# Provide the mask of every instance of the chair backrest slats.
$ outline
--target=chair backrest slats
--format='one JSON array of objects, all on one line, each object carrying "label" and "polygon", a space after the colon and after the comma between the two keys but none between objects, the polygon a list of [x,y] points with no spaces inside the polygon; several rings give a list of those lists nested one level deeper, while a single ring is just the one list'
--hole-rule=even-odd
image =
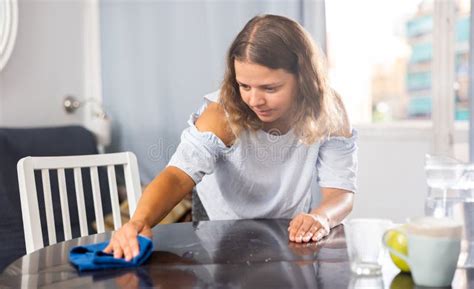
[{"label": "chair backrest slats", "polygon": [[71,226],[68,201],[68,197],[66,185],[65,174],[65,169],[61,168],[57,170],[60,200],[62,216],[63,223],[64,235],[65,240],[69,240],[72,239]]},{"label": "chair backrest slats", "polygon": [[54,214],[51,191],[49,169],[42,169],[41,172],[43,188],[43,191],[45,207],[48,234],[49,244],[51,245],[56,244],[57,240],[56,238],[56,234]]},{"label": "chair backrest slats", "polygon": [[75,200],[77,204],[80,230],[81,237],[89,235],[85,190],[82,174],[82,168],[89,168],[95,217],[98,233],[105,232],[105,226],[99,177],[99,167],[106,166],[114,225],[114,229],[119,229],[122,225],[115,166],[123,166],[130,216],[135,212],[137,202],[141,194],[141,188],[136,157],[133,153],[127,152],[125,153],[56,157],[27,157],[20,160],[17,165],[23,221],[27,254],[44,247],[36,187],[35,170],[41,170],[42,184],[49,243],[51,245],[57,243],[55,215],[53,202],[50,175],[50,170],[57,170],[57,177],[62,221],[64,232],[64,240],[72,240],[72,233],[69,203],[74,197],[68,195],[65,172],[72,169],[74,178]]},{"label": "chair backrest slats", "polygon": [[82,175],[81,168],[74,168],[74,179],[76,195],[77,204],[79,221],[80,227],[81,237],[89,235],[88,231],[87,218],[86,210],[85,206],[83,186]]},{"label": "chair backrest slats", "polygon": [[108,180],[109,184],[109,189],[112,207],[113,218],[114,222],[114,226],[115,230],[117,230],[122,226],[121,221],[120,206],[118,198],[117,186],[116,179],[115,168],[112,164],[107,167]]},{"label": "chair backrest slats", "polygon": [[100,186],[99,181],[98,170],[97,166],[92,166],[90,169],[91,181],[93,197],[95,214],[97,226],[97,233],[101,233],[105,232],[104,219],[102,207],[102,204],[100,192]]}]

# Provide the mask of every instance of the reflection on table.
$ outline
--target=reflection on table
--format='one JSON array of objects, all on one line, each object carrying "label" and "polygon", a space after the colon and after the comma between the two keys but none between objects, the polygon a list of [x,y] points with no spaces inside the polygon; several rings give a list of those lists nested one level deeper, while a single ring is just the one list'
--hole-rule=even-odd
[{"label": "reflection on table", "polygon": [[[137,268],[108,270],[80,273],[68,262],[68,251],[74,246],[106,241],[110,238],[110,233],[101,234],[80,238],[50,246],[20,258],[8,267],[0,276],[0,288],[154,288],[318,288],[343,289],[352,288],[363,288],[372,283],[372,288],[415,288],[409,275],[398,275],[393,279],[397,272],[392,270],[378,279],[362,279],[351,276],[347,253],[343,227],[339,226],[333,229],[330,235],[319,243],[298,244],[289,242],[287,230],[289,220],[240,220],[238,221],[213,221],[164,225],[158,226],[153,230],[155,250],[149,260],[142,266]],[[473,272],[458,270],[454,288],[473,288]]]}]

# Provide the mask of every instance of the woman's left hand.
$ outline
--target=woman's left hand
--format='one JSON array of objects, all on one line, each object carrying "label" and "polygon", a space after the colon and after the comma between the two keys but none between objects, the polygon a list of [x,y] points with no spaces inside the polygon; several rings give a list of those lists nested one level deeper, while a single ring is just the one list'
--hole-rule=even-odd
[{"label": "woman's left hand", "polygon": [[294,217],[289,224],[288,230],[289,232],[289,240],[295,242],[299,243],[313,241],[318,241],[329,234],[330,230],[330,227],[328,218],[319,214],[315,214],[301,213]]}]

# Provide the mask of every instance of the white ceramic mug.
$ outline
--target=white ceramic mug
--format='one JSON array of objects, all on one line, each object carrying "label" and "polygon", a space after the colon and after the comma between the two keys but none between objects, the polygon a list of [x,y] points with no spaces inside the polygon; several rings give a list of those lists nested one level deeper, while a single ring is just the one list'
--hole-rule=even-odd
[{"label": "white ceramic mug", "polygon": [[423,286],[437,287],[450,286],[453,279],[460,251],[460,247],[462,228],[462,224],[449,218],[420,217],[420,218],[409,219],[404,230],[399,232],[406,235],[408,240],[408,255],[405,255],[395,250],[388,245],[386,239],[388,231],[384,234],[383,241],[384,246],[393,254],[404,260],[409,265],[415,284]]}]

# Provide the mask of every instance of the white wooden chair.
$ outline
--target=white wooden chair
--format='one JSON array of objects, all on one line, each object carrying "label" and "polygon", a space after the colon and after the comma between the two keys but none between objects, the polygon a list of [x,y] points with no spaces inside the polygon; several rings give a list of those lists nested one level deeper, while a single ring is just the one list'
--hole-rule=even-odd
[{"label": "white wooden chair", "polygon": [[109,185],[115,231],[122,226],[119,205],[115,169],[115,165],[123,165],[130,216],[132,216],[136,208],[137,202],[141,194],[141,189],[136,156],[130,152],[119,153],[75,156],[47,157],[26,157],[20,160],[17,165],[21,205],[26,248],[26,252],[29,253],[44,247],[35,179],[35,171],[40,170],[43,184],[44,201],[49,243],[51,245],[57,243],[50,182],[49,170],[57,170],[61,211],[65,240],[72,239],[68,201],[68,196],[66,186],[65,169],[73,169],[80,230],[81,237],[89,235],[86,212],[81,168],[90,168],[90,174],[94,207],[98,233],[104,232],[104,218],[102,210],[102,204],[99,181],[98,167],[106,166]]}]

